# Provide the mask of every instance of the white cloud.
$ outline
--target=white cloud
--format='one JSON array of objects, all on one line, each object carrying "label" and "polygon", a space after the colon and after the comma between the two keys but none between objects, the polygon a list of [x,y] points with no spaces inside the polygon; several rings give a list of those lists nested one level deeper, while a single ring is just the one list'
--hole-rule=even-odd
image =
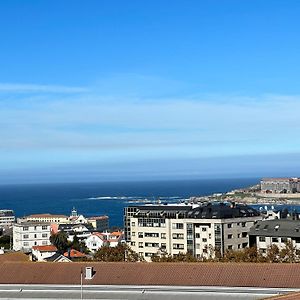
[{"label": "white cloud", "polygon": [[50,85],[25,84],[5,83],[0,83],[0,93],[53,93],[84,93],[88,91],[88,89],[83,87],[72,87],[68,86]]},{"label": "white cloud", "polygon": [[[61,94],[65,90],[68,95],[53,95],[55,89],[44,88],[46,96],[32,95],[35,89],[42,92],[42,87],[33,85],[30,93],[22,94],[17,101],[1,101],[0,95],[0,164],[5,165],[35,165],[68,163],[87,162],[100,162],[113,163],[127,161],[182,159],[192,159],[238,155],[294,153],[300,153],[300,142],[297,138],[297,133],[300,129],[299,117],[300,103],[300,96],[272,95],[249,96],[245,95],[188,95],[179,97],[165,96],[142,96],[142,89],[132,98],[132,92],[120,94],[116,84],[109,94],[103,95],[100,86],[92,87],[84,94],[69,94],[68,88],[61,87]],[[18,95],[18,87],[14,92]],[[135,89],[131,86],[130,91]]]}]

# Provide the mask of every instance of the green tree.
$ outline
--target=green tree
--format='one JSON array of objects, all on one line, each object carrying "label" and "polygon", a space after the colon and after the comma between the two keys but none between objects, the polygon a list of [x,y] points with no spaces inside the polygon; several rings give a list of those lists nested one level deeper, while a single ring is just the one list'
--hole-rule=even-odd
[{"label": "green tree", "polygon": [[52,234],[50,237],[50,242],[57,248],[60,253],[64,253],[69,247],[70,249],[71,244],[68,240],[67,238],[67,234],[63,231],[61,231],[55,234]]},{"label": "green tree", "polygon": [[272,263],[275,262],[279,262],[279,258],[280,258],[279,256],[280,252],[278,246],[274,244],[272,244],[267,250],[267,254],[266,259],[267,261]]},{"label": "green tree", "polygon": [[115,247],[106,246],[106,245],[102,246],[94,255],[94,260],[100,261],[111,262],[117,262],[124,261],[133,262],[140,261],[141,259],[138,255],[138,254],[133,251],[128,245],[124,244],[120,244]]},{"label": "green tree", "polygon": [[3,247],[4,249],[8,249],[10,248],[10,244],[11,238],[9,235],[5,235],[1,237],[0,238],[0,248]]},{"label": "green tree", "polygon": [[285,244],[285,248],[281,249],[279,255],[280,261],[283,262],[287,262],[291,263],[296,262],[297,258],[296,253],[296,248],[293,246],[293,242],[291,241],[287,241]]}]

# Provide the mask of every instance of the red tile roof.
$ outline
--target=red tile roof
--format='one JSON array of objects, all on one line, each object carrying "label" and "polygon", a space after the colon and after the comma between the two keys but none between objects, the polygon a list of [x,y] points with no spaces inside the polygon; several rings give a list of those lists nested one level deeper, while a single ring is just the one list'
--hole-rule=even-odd
[{"label": "red tile roof", "polygon": [[35,250],[42,252],[56,252],[57,250],[57,248],[55,246],[51,245],[46,245],[42,246],[32,246],[32,249]]},{"label": "red tile roof", "polygon": [[70,254],[67,252],[64,253],[65,258],[66,257],[69,257],[70,256],[70,258],[83,258],[87,256],[85,254],[78,251],[74,249],[71,249],[70,252]]},{"label": "red tile roof", "polygon": [[160,285],[167,286],[171,285],[176,286],[216,286],[239,287],[255,287],[300,288],[300,264],[279,264],[231,263],[122,263],[101,263],[99,262],[66,264],[62,263],[33,263],[5,262],[0,265],[0,284],[21,284],[80,284],[80,271],[87,266],[93,266],[95,271],[94,277],[90,280],[84,280],[84,284],[105,285]]}]

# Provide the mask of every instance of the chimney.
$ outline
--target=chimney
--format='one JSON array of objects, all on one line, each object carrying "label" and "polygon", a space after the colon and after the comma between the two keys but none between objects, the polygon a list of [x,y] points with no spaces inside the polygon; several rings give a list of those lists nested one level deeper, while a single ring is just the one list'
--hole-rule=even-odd
[{"label": "chimney", "polygon": [[86,267],[85,270],[85,279],[89,280],[92,279],[94,274],[93,267]]}]

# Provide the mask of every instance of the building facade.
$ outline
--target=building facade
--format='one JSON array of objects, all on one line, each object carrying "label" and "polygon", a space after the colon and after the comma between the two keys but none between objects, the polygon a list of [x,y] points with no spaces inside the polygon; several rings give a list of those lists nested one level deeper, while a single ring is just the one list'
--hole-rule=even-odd
[{"label": "building facade", "polygon": [[151,261],[151,256],[166,254],[175,255],[181,253],[189,253],[198,258],[207,258],[214,255],[216,249],[222,254],[228,249],[238,250],[249,246],[248,239],[248,232],[255,222],[262,219],[259,213],[255,210],[245,205],[238,205],[226,203],[203,203],[205,204],[195,206],[189,205],[148,205],[137,207],[129,207],[125,209],[125,218],[126,240],[132,249],[140,255],[144,257],[146,261]]},{"label": "building facade", "polygon": [[15,222],[15,215],[13,210],[0,210],[0,227],[11,227]]},{"label": "building facade", "polygon": [[68,219],[69,217],[65,215],[61,215],[51,214],[46,213],[44,214],[35,214],[24,217],[24,220],[30,222],[43,222],[60,224],[63,223],[68,223]]},{"label": "building facade", "polygon": [[263,178],[261,181],[261,191],[264,193],[299,193],[300,191],[300,178]]},{"label": "building facade", "polygon": [[273,220],[266,220],[258,222],[251,228],[249,234],[249,238],[250,246],[256,246],[258,251],[263,254],[267,253],[267,251],[272,245],[276,245],[280,250],[285,248],[286,242],[291,241],[296,250],[300,250],[300,220],[284,219],[275,219]]},{"label": "building facade", "polygon": [[108,230],[109,228],[109,217],[107,216],[94,216],[96,217],[92,217],[88,218],[88,222],[91,223],[95,230],[102,232]]},{"label": "building facade", "polygon": [[31,252],[33,246],[41,246],[50,245],[50,223],[27,222],[18,223],[14,224],[13,229],[13,250],[16,251]]}]

